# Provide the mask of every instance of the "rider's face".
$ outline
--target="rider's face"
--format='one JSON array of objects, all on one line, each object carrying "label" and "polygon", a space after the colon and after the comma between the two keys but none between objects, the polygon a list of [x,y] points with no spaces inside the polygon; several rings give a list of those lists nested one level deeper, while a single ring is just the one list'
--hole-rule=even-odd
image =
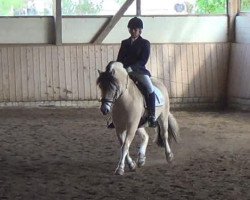
[{"label": "rider's face", "polygon": [[136,38],[140,36],[141,32],[141,29],[137,28],[131,28],[133,29],[129,29],[129,32],[132,38]]}]

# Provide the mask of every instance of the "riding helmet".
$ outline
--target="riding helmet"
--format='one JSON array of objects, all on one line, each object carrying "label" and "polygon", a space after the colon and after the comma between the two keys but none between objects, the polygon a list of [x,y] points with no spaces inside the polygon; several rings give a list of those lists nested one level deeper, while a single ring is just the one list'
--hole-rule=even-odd
[{"label": "riding helmet", "polygon": [[135,17],[131,19],[130,19],[127,26],[128,28],[132,29],[136,28],[143,29],[143,23],[141,19],[136,17]]}]

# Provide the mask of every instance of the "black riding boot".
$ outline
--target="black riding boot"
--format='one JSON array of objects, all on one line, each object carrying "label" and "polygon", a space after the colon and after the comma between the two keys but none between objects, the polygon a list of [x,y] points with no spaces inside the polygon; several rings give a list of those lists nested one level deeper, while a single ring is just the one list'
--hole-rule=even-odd
[{"label": "black riding boot", "polygon": [[155,94],[154,92],[148,95],[148,97],[147,102],[146,100],[148,111],[148,119],[149,127],[156,127],[157,125],[157,123],[155,115]]}]

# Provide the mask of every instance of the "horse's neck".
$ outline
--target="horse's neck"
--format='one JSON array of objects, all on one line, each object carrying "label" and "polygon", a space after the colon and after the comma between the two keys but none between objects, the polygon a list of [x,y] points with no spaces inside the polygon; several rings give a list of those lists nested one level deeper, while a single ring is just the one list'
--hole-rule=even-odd
[{"label": "horse's neck", "polygon": [[143,95],[138,87],[135,82],[131,79],[130,80],[131,88],[136,92],[136,96],[142,98],[143,98]]},{"label": "horse's neck", "polygon": [[132,99],[135,101],[142,101],[143,97],[142,93],[140,91],[137,86],[132,79],[128,78],[127,84],[126,84],[124,89],[123,94],[121,97],[125,99],[123,100]]},{"label": "horse's neck", "polygon": [[123,84],[123,89],[122,93],[119,98],[115,101],[113,108],[113,112],[112,113],[114,118],[120,119],[121,118],[127,120],[129,120],[125,117],[133,116],[138,114],[143,115],[144,111],[143,108],[143,97],[141,93],[135,84],[130,78],[126,83],[128,84]]}]

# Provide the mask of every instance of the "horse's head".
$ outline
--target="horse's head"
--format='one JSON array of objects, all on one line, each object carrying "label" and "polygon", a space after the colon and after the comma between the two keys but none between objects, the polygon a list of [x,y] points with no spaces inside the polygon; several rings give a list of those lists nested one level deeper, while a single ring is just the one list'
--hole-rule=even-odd
[{"label": "horse's head", "polygon": [[122,88],[123,88],[122,84],[124,75],[126,77],[128,76],[126,71],[123,67],[121,63],[117,62],[111,62],[107,65],[105,73],[100,71],[99,72],[99,76],[97,80],[97,84],[99,87],[101,91],[101,102],[102,104],[100,109],[101,111],[104,115],[108,114],[111,110],[114,103],[119,97],[122,93]]}]

